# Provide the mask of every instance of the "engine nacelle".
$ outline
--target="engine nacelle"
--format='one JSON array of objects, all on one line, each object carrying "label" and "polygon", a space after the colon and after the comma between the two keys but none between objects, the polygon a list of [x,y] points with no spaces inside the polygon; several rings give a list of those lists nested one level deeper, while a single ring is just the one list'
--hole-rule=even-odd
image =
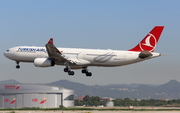
[{"label": "engine nacelle", "polygon": [[36,58],[34,61],[34,65],[37,67],[50,67],[55,65],[55,62],[47,58]]}]

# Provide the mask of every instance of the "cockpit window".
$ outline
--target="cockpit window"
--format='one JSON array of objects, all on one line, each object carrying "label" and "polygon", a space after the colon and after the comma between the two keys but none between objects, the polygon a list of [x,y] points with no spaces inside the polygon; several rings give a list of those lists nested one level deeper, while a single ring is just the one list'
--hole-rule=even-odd
[{"label": "cockpit window", "polygon": [[9,52],[9,50],[6,51]]}]

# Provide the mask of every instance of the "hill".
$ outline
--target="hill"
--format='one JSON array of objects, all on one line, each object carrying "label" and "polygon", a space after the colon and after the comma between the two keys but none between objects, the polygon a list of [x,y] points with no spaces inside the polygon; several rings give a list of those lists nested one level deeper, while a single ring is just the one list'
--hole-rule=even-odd
[{"label": "hill", "polygon": [[[89,86],[84,84],[79,83],[66,80],[60,80],[50,83],[46,84],[48,85],[52,85],[59,86],[66,88],[71,89],[75,91],[75,97],[83,96],[87,95],[92,96],[106,97],[117,98],[124,98],[128,97],[132,99],[150,99],[148,98],[155,99],[179,99],[180,97],[180,82],[176,81],[177,80],[172,80],[167,83],[161,85],[145,84],[114,84],[106,85],[102,86],[98,85]],[[0,84],[6,84],[15,83],[19,83],[18,81],[11,79],[9,80],[0,81]]]},{"label": "hill", "polygon": [[6,80],[0,81],[0,84],[6,84],[15,83],[19,83],[19,82],[13,79],[8,79],[10,80]]},{"label": "hill", "polygon": [[60,80],[55,82],[49,83],[47,84],[52,85],[61,86],[66,88],[73,89],[75,92],[75,97],[88,95],[91,96],[109,97],[116,98],[124,98],[128,97],[134,99],[140,99],[144,98],[149,99],[149,98],[156,99],[179,99],[180,97],[180,82],[176,81],[177,80],[172,80],[167,83],[161,85],[157,85],[147,84],[149,85],[143,84],[129,84],[131,85],[125,84],[113,84],[102,86],[96,85],[92,86],[88,86],[84,84],[73,82],[66,80]]}]

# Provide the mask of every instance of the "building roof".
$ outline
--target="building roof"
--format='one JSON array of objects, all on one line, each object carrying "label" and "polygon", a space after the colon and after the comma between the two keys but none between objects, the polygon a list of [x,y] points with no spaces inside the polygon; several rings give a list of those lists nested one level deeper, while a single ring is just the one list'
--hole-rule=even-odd
[{"label": "building roof", "polygon": [[26,92],[28,93],[33,92],[31,93],[35,92],[46,93],[55,92],[53,93],[58,92],[56,93],[65,92],[75,92],[72,90],[68,89],[58,86],[45,85],[39,84],[29,84],[25,83],[21,84],[23,83],[17,84],[18,83],[14,84],[1,84],[0,87],[0,93],[14,93],[12,92],[17,93],[21,93]]}]

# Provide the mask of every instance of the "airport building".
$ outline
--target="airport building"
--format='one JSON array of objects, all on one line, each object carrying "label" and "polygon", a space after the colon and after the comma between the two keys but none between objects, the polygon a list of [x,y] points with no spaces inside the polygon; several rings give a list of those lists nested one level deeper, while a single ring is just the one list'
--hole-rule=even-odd
[{"label": "airport building", "polygon": [[7,84],[5,85],[0,85],[0,108],[17,108],[30,107],[49,108],[53,108],[61,106],[61,105],[65,107],[73,107],[74,105],[74,91],[69,89],[66,89],[62,87],[52,86],[47,85],[29,84]]}]

